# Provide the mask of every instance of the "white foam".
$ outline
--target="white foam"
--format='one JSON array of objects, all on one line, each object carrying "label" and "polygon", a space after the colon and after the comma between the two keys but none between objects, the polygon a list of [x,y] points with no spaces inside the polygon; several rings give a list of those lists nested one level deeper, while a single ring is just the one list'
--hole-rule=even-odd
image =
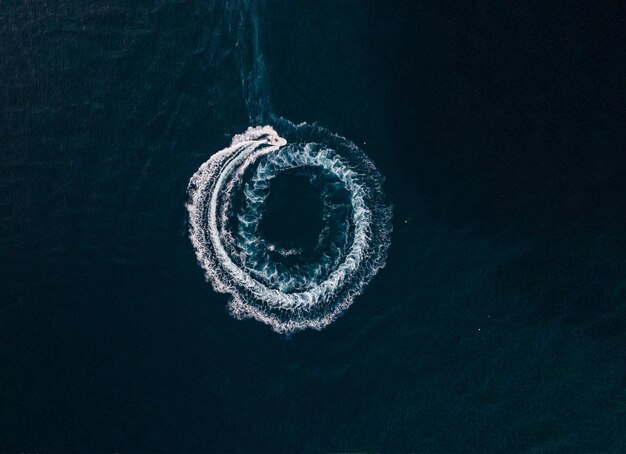
[{"label": "white foam", "polygon": [[[339,316],[352,302],[354,297],[384,264],[390,233],[390,208],[382,204],[368,206],[377,201],[371,191],[380,191],[379,180],[365,171],[376,168],[368,161],[354,169],[349,157],[342,157],[338,151],[319,143],[301,143],[290,145],[269,126],[251,128],[233,137],[231,146],[217,153],[201,166],[190,180],[188,209],[190,218],[190,236],[199,263],[216,291],[233,295],[229,305],[231,313],[238,318],[252,317],[269,325],[277,332],[288,333],[307,328],[321,329]],[[257,231],[269,183],[278,173],[297,167],[318,167],[335,176],[348,193],[351,209],[352,242],[342,251],[329,250],[317,264],[287,275],[285,269],[272,262],[268,254],[277,248],[259,238]],[[232,215],[232,199],[236,190],[242,190],[246,201],[244,212],[239,215],[239,229],[237,235],[230,231],[228,220]],[[347,143],[350,151],[363,160],[367,158],[350,142],[342,138]],[[249,167],[255,170],[247,182],[243,181]],[[282,253],[288,255],[296,253],[294,249]],[[340,136],[332,135],[334,141]]]}]

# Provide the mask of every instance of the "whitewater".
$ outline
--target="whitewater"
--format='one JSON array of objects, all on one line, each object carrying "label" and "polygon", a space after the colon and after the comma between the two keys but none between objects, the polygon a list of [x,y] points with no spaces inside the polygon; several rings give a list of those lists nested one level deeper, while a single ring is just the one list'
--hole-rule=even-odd
[{"label": "whitewater", "polygon": [[[390,242],[392,210],[382,190],[383,178],[371,160],[352,142],[317,125],[294,124],[273,114],[270,105],[266,68],[259,44],[259,27],[255,7],[242,2],[238,12],[238,42],[244,42],[244,34],[249,33],[250,49],[242,49],[242,54],[251,53],[252,61],[240,58],[242,81],[250,121],[270,124],[249,127],[245,133],[234,135],[230,146],[212,155],[189,180],[188,191],[189,234],[198,262],[215,291],[230,295],[229,312],[238,319],[253,318],[266,324],[279,333],[290,334],[307,328],[322,329],[343,313],[384,265]],[[264,215],[264,208],[274,180],[281,174],[294,171],[307,178],[320,194],[322,202],[322,228],[313,247],[281,247],[263,237],[259,227]]]}]

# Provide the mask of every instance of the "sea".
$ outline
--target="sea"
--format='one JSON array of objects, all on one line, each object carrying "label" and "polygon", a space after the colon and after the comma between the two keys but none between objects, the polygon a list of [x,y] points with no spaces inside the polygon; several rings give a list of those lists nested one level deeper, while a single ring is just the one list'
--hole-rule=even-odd
[{"label": "sea", "polygon": [[[626,452],[626,143],[624,131],[626,14],[623,2],[432,2],[397,0],[43,1],[0,1],[0,452]],[[238,319],[227,309],[231,295],[215,292],[198,263],[190,237],[188,184],[198,167],[249,127],[272,125],[280,119],[322,127],[355,143],[385,177],[382,188],[394,212],[386,263],[344,313],[326,327],[281,335],[255,319]],[[315,224],[315,215],[272,223],[274,236],[291,236]]]}]

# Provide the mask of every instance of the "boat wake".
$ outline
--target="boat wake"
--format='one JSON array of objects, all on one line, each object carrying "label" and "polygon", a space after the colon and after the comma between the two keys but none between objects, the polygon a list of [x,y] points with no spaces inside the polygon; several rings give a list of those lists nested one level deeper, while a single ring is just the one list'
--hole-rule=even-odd
[{"label": "boat wake", "polygon": [[[385,263],[391,229],[391,208],[384,198],[381,187],[382,178],[373,164],[355,144],[322,128],[305,124],[294,125],[283,120],[282,137],[270,126],[249,128],[246,132],[235,136],[230,146],[210,157],[191,178],[188,189],[189,195],[190,236],[198,261],[215,290],[232,296],[229,305],[230,312],[237,318],[254,318],[271,326],[276,332],[288,334],[308,328],[323,329],[351,305],[354,298]],[[309,177],[320,194],[322,202],[322,226],[315,245],[308,247],[282,248],[262,237],[259,227],[272,182],[277,175],[294,169]]]},{"label": "boat wake", "polygon": [[[289,334],[307,328],[322,329],[343,313],[385,262],[391,229],[391,208],[385,199],[381,187],[383,179],[371,161],[354,143],[321,127],[305,124],[296,125],[273,114],[270,101],[268,73],[260,46],[259,31],[260,25],[256,2],[241,1],[228,4],[232,28],[236,33],[236,49],[239,55],[243,94],[250,123],[274,125],[253,127],[233,137],[231,145],[210,157],[191,178],[188,188],[189,199],[187,205],[190,222],[190,236],[199,263],[216,291],[230,294],[229,310],[237,318],[254,318],[271,326],[276,332]],[[306,245],[267,238],[260,226],[267,210],[266,202],[276,176],[291,172],[306,177],[321,197],[321,226],[315,240]]]}]

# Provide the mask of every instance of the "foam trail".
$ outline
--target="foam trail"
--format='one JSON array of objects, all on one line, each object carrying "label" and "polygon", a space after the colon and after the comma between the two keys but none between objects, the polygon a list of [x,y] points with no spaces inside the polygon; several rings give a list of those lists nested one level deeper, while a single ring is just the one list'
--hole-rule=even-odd
[{"label": "foam trail", "polygon": [[[260,31],[256,2],[244,0],[226,4],[234,21],[243,93],[250,124],[272,123],[280,132],[269,126],[257,126],[233,137],[231,145],[210,157],[191,178],[188,188],[189,233],[198,261],[215,291],[232,295],[228,304],[231,313],[238,318],[252,317],[271,326],[276,332],[288,334],[308,328],[321,329],[333,321],[348,308],[385,262],[391,229],[391,208],[382,193],[382,177],[367,156],[350,141],[325,129],[305,124],[296,125],[273,114],[270,100],[267,68],[260,47]],[[295,169],[309,177],[310,181],[320,192],[323,204],[322,227],[314,247],[286,247],[267,241],[258,231],[273,178],[281,173]]]},{"label": "foam trail", "polygon": [[[229,305],[231,313],[238,318],[253,317],[269,325],[277,332],[290,333],[307,328],[322,329],[342,313],[384,264],[389,243],[391,211],[381,193],[382,178],[370,160],[351,141],[320,128],[304,124],[285,129],[284,139],[270,126],[250,128],[243,134],[234,136],[231,146],[217,153],[201,166],[189,183],[190,236],[198,261],[215,290],[232,296]],[[319,178],[324,201],[323,228],[316,245],[310,252],[298,248],[278,253],[275,246],[259,236],[258,227],[272,179],[281,173],[293,169],[299,169],[313,177],[316,172],[325,178]],[[243,203],[237,204],[234,200],[243,195]]]}]

